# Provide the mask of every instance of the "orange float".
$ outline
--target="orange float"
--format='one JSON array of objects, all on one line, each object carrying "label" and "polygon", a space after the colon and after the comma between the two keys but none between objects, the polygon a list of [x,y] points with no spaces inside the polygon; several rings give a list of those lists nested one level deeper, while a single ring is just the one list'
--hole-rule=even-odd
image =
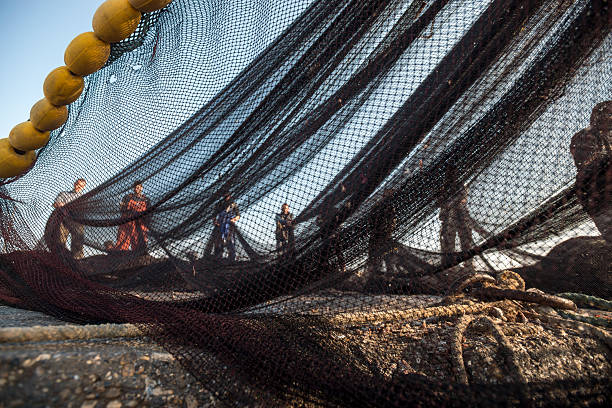
[{"label": "orange float", "polygon": [[45,96],[49,101],[52,104],[56,106],[68,105],[78,99],[84,88],[84,81],[82,77],[75,75],[65,66],[54,69],[46,78],[43,85],[43,91]]},{"label": "orange float", "polygon": [[10,144],[8,139],[6,138],[0,140],[0,178],[6,178],[18,176],[28,170],[34,163],[36,159],[36,155],[34,151],[22,152],[17,152]]},{"label": "orange float", "polygon": [[173,1],[171,0],[129,0],[130,4],[136,9],[144,13],[152,12],[163,8]]},{"label": "orange float", "polygon": [[68,110],[66,106],[56,106],[51,104],[45,97],[32,106],[30,113],[30,120],[34,127],[40,131],[50,131],[61,127],[66,121],[68,117]]},{"label": "orange float", "polygon": [[106,63],[110,55],[110,45],[97,37],[94,32],[87,32],[79,35],[72,40],[66,49],[64,56],[64,61],[69,70],[73,73],[80,76],[86,76],[101,69]]},{"label": "orange float", "polygon": [[141,12],[134,8],[128,0],[106,0],[95,12],[92,23],[93,29],[97,37],[108,43],[115,43],[125,39],[131,35],[136,30],[141,18]]},{"label": "orange float", "polygon": [[46,145],[49,139],[50,132],[41,132],[35,128],[31,121],[27,121],[16,125],[11,131],[8,139],[11,146],[20,151],[30,151],[38,149]]}]

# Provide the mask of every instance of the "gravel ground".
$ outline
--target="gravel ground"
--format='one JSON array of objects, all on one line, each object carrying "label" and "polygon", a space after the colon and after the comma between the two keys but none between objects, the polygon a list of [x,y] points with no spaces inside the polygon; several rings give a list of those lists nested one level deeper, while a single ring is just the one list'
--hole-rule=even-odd
[{"label": "gravel ground", "polygon": [[13,308],[6,306],[0,305],[0,328],[5,327],[20,327],[43,326],[49,326],[64,325],[67,323],[42,313]]},{"label": "gravel ground", "polygon": [[[477,316],[455,317],[430,317],[421,319],[384,321],[344,325],[339,331],[327,332],[322,340],[350,359],[361,362],[364,370],[377,372],[388,379],[415,374],[446,383],[458,381],[462,372],[468,384],[513,384],[592,379],[605,382],[612,378],[612,351],[606,343],[611,331],[600,330],[600,336],[594,336],[591,329],[577,322],[560,322],[559,315],[551,308],[520,305],[516,302],[506,302]],[[194,377],[184,371],[171,354],[146,339],[113,338],[92,340],[27,343],[0,343],[0,408],[17,407],[60,407],[93,408],[145,407],[221,407],[225,405],[202,387]],[[269,304],[250,313],[297,311],[302,306],[302,313],[328,313],[335,303],[345,299],[339,293],[328,294],[292,300],[282,306]],[[42,314],[0,306],[0,328],[66,324]],[[434,304],[440,299],[433,297],[366,296],[374,309],[378,310],[391,303],[395,310]],[[575,393],[582,391],[558,389],[549,395],[536,395],[532,401],[544,401],[543,405],[564,405],[576,400]],[[592,400],[579,400],[584,407],[606,405],[612,398],[612,387],[598,388],[599,396]],[[474,322],[459,332],[458,327],[474,318]],[[358,294],[347,294],[358,305]]]},{"label": "gravel ground", "polygon": [[[87,408],[153,407],[223,407],[221,403],[201,387],[195,378],[185,372],[172,356],[157,345],[144,339],[115,338],[77,341],[43,342],[14,344],[0,343],[0,408],[19,407],[64,407]],[[52,318],[43,314],[0,306],[0,328],[17,327],[62,325],[67,323]]]}]

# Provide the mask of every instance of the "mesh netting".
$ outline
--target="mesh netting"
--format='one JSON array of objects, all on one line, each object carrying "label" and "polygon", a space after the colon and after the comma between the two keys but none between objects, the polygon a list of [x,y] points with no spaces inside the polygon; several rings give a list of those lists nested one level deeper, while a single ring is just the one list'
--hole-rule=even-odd
[{"label": "mesh netting", "polygon": [[[612,40],[609,2],[601,0],[388,0],[264,1],[175,0],[166,9],[145,16],[134,36],[113,47],[110,63],[87,78],[85,92],[71,107],[67,125],[54,132],[30,173],[1,185],[0,301],[78,322],[134,322],[168,350],[222,400],[239,405],[403,406],[407,405],[547,405],[603,402],[611,397],[610,321],[606,314],[573,313],[574,303],[553,294],[569,292],[611,307],[611,207]],[[541,367],[552,355],[581,361],[558,371],[552,362],[543,376]]]}]

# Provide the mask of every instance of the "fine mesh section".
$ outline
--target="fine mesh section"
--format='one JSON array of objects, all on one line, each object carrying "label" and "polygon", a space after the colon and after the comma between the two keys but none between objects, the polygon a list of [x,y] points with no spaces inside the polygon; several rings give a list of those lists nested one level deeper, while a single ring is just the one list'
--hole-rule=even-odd
[{"label": "fine mesh section", "polygon": [[[74,322],[133,322],[166,348],[219,399],[238,406],[269,406],[546,405],[600,404],[610,400],[610,317],[603,312],[575,312],[572,300],[553,295],[572,291],[591,308],[611,308],[611,192],[612,35],[609,2],[601,0],[384,0],[273,1],[269,0],[175,0],[165,9],[144,16],[135,34],[112,48],[111,59],[103,69],[87,77],[85,91],[71,107],[67,125],[55,131],[30,172],[1,186],[0,302],[37,310]],[[564,361],[591,361],[585,370],[578,362],[542,375],[549,353]],[[87,181],[82,195],[69,193],[80,177]],[[465,362],[471,358],[487,367],[478,369]]]},{"label": "fine mesh section", "polygon": [[139,24],[135,31],[127,38],[117,43],[111,44],[111,50],[109,58],[106,65],[110,65],[124,54],[134,50],[143,44],[149,31],[157,22],[159,14],[165,11],[165,7],[164,9],[148,13],[143,14]]}]

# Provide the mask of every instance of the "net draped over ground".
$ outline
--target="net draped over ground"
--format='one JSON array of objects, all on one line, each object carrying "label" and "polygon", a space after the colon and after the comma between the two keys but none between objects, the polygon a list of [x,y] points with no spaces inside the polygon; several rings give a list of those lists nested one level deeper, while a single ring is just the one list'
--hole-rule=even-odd
[{"label": "net draped over ground", "polygon": [[[493,274],[510,268],[546,292],[574,291],[611,299],[609,248],[605,228],[611,186],[609,145],[585,169],[577,168],[570,146],[573,136],[590,125],[594,106],[612,99],[611,14],[609,3],[601,0],[359,1],[176,0],[165,9],[145,16],[134,36],[114,46],[109,64],[87,78],[84,94],[70,108],[68,123],[54,133],[29,173],[0,187],[1,234],[0,301],[79,322],[136,322],[222,399],[255,403],[261,394],[275,401],[307,400],[323,405],[401,405],[405,401],[473,401],[495,405],[520,386],[516,383],[476,385],[464,388],[433,379],[385,373],[371,361],[383,357],[360,355],[345,333],[328,320],[339,313],[369,316],[373,311],[400,310],[433,305],[427,296],[410,305],[403,304],[408,295],[444,296],[450,289],[450,277],[478,271]],[[54,209],[57,193],[71,190],[79,177],[87,182],[83,195]],[[594,256],[581,264],[567,262],[588,250]],[[551,383],[533,385],[543,389],[564,387]]]}]

